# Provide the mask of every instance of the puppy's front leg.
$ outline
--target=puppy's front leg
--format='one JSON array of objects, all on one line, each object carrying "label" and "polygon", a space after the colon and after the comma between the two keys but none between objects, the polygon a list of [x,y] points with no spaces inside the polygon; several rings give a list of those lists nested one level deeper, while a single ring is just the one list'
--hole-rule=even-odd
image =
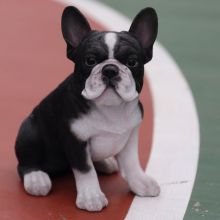
[{"label": "puppy's front leg", "polygon": [[90,168],[88,172],[82,172],[75,169],[73,169],[73,171],[75,178],[77,191],[77,195],[76,204],[78,208],[87,210],[88,211],[99,211],[103,209],[103,207],[107,206],[108,202],[103,192],[101,191],[100,186],[98,180],[97,174],[94,167],[89,151],[88,146],[87,147],[87,162]]},{"label": "puppy's front leg", "polygon": [[145,174],[140,165],[138,155],[138,128],[135,128],[131,133],[127,143],[125,147],[123,149],[117,156],[117,158],[122,175],[128,183],[131,190],[132,191],[136,194],[140,196],[158,196],[160,192],[160,190],[159,186],[155,180]]}]

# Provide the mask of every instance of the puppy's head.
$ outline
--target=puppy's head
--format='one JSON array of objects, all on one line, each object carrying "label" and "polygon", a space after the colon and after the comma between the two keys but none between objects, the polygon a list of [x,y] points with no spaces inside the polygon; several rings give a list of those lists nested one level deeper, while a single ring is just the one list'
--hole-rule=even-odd
[{"label": "puppy's head", "polygon": [[152,55],[153,45],[157,35],[158,24],[157,15],[154,9],[150,8],[146,8],[139,12],[133,21],[129,30],[130,31],[114,32],[104,32],[92,31],[88,22],[86,19],[77,8],[70,6],[65,9],[62,16],[62,32],[67,45],[67,57],[75,63],[76,74],[80,74],[80,76],[83,86],[81,93],[86,99],[94,101],[101,104],[110,105],[117,105],[123,102],[129,102],[137,98],[142,89],[144,70],[144,64],[152,59]]}]

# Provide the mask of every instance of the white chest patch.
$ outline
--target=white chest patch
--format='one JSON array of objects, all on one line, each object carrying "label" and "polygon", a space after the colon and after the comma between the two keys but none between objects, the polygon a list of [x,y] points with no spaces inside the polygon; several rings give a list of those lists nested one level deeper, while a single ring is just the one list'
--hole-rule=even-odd
[{"label": "white chest patch", "polygon": [[108,47],[109,54],[108,54],[109,56],[108,57],[109,59],[113,59],[114,57],[114,48],[116,44],[117,40],[117,35],[114,33],[106,33],[104,39],[105,43]]},{"label": "white chest patch", "polygon": [[119,106],[106,106],[95,108],[88,114],[78,119],[72,121],[70,125],[71,132],[72,132],[80,139],[88,142],[93,162],[94,161],[102,160],[111,156],[113,156],[120,152],[125,145],[129,137],[131,130],[135,127],[139,125],[142,119],[140,111],[138,107],[138,99],[128,103],[124,103]]}]

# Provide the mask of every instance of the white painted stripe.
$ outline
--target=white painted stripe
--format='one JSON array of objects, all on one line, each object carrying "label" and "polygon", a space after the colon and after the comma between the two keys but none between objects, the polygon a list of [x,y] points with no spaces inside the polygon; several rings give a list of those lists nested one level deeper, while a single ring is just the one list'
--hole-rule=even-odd
[{"label": "white painted stripe", "polygon": [[[156,198],[145,198],[135,197],[126,217],[126,220],[179,220],[183,219],[190,197],[195,178],[197,167],[199,151],[199,127],[197,114],[192,94],[189,87],[180,70],[175,62],[164,48],[157,42],[154,47],[154,56],[152,61],[146,67],[148,80],[150,85],[154,104],[154,121],[153,144],[150,159],[146,171],[150,175],[157,179],[161,186],[161,195]],[[131,21],[114,10],[96,1],[90,0],[82,0],[73,2],[69,0],[56,0],[65,4],[77,6],[99,23],[108,29],[117,31],[128,30]]]}]

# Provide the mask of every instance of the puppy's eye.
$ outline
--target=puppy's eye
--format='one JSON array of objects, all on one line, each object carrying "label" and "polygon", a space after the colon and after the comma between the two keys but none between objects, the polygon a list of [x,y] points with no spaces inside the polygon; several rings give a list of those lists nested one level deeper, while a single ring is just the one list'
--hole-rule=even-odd
[{"label": "puppy's eye", "polygon": [[95,58],[96,57],[87,57],[85,60],[85,64],[88,66],[93,66],[97,64],[97,62]]},{"label": "puppy's eye", "polygon": [[138,64],[138,62],[136,58],[130,58],[127,60],[127,64],[125,64],[129,67],[136,67]]}]

